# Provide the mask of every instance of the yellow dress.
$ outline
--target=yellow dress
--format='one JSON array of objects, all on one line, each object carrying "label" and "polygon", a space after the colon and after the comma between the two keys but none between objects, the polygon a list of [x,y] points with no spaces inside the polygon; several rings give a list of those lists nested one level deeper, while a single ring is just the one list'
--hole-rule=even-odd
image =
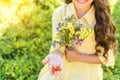
[{"label": "yellow dress", "polygon": [[[65,58],[65,56],[63,56],[63,67],[61,72],[57,77],[53,76],[49,73],[48,66],[48,64],[45,65],[41,70],[39,75],[38,80],[102,80],[103,78],[103,72],[101,66],[101,64],[92,64],[80,62],[71,62],[69,63]],[[68,16],[75,15],[78,20],[80,20],[85,23],[85,24],[94,28],[96,22],[94,13],[95,11],[95,9],[93,5],[88,11],[82,18],[78,19],[76,15],[76,11],[75,10],[74,5],[75,4],[71,3],[65,6],[66,5],[64,5],[57,8],[53,13],[52,22],[53,22],[52,31],[53,32],[52,35],[52,40],[54,39],[56,32],[56,28],[60,20],[66,15]],[[81,53],[90,55],[88,54],[95,54],[96,50],[95,48],[96,44],[95,40],[95,36],[94,32],[92,33],[83,41],[81,46],[77,44],[75,48]],[[107,57],[105,57],[101,54],[98,55],[98,57],[105,66],[113,66],[114,64],[114,58],[113,51],[111,48],[108,52],[108,53]],[[58,49],[54,48],[51,46],[50,50],[50,54],[52,54],[53,50],[54,51]],[[61,51],[64,55],[64,49],[66,48],[62,48]],[[100,49],[102,49],[101,46]]]}]

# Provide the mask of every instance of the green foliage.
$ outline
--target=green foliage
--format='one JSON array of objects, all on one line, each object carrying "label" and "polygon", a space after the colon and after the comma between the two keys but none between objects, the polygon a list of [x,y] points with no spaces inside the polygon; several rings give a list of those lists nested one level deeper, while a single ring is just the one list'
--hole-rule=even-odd
[{"label": "green foliage", "polygon": [[[0,80],[36,80],[38,76],[40,71],[43,66],[41,62],[41,61],[49,52],[49,51],[51,44],[52,39],[50,38],[52,37],[51,34],[52,27],[51,20],[52,13],[55,8],[61,4],[60,1],[56,0],[0,0]],[[119,44],[119,48],[115,66],[114,68],[107,68],[103,66],[104,72],[104,80],[120,80],[120,60],[119,62],[120,54],[120,46]],[[120,43],[120,37],[119,39],[120,33],[120,28],[119,30],[120,25],[120,21],[119,18],[120,14],[119,5],[120,4],[119,0],[116,0],[116,4],[113,7],[113,11],[112,16],[113,14],[113,19],[115,22],[117,27],[117,31],[116,35],[119,43]],[[111,1],[113,0],[109,0]]]},{"label": "green foliage", "polygon": [[[51,22],[51,18],[53,10],[60,4],[57,0],[39,0],[16,0],[16,2],[15,2],[11,0],[7,1],[8,0],[2,0],[0,6],[2,6],[2,11],[3,12],[0,12],[2,16],[0,16],[1,21],[0,22],[3,26],[0,27],[0,35],[1,33],[0,42],[0,80],[36,80],[39,74],[40,70],[43,66],[41,62],[42,59],[49,53],[49,49],[51,45],[51,29],[52,27]],[[7,14],[3,14],[5,8],[6,10]],[[14,5],[14,9],[13,11],[13,7]],[[9,12],[10,10],[11,12],[11,13]],[[5,5],[8,4],[10,5]]]},{"label": "green foliage", "polygon": [[[104,67],[104,71],[106,72],[104,73],[104,80],[120,80],[120,76],[119,75],[120,75],[120,60],[119,59],[120,59],[120,44],[118,44],[118,52],[116,57],[116,62],[114,68],[106,68]],[[120,13],[119,7],[120,8],[120,5],[119,5],[120,3],[119,0],[117,0],[115,1],[117,3],[113,6],[113,12],[112,13],[113,20],[115,22],[116,25],[116,36],[118,41],[118,43],[120,43],[120,37],[119,36],[120,36],[120,28],[119,27],[120,27],[120,17],[119,18],[120,14],[119,13]],[[112,1],[112,0],[111,0]],[[114,1],[114,0],[113,1]]]}]

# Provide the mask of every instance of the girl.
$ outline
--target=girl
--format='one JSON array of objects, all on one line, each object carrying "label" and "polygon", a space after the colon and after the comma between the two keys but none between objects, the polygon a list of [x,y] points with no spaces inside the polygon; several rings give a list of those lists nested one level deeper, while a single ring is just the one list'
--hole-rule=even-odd
[{"label": "girl", "polygon": [[[53,15],[52,20],[53,24],[52,31],[53,32],[52,36],[52,40],[54,40],[56,32],[56,28],[58,24],[62,19],[65,16],[69,16],[73,15],[75,16],[77,20],[81,20],[83,22],[87,25],[94,28],[94,32],[92,33],[83,41],[81,46],[79,45],[75,46],[75,48],[71,50],[70,50],[65,47],[64,47],[60,50],[51,46],[50,53],[42,62],[43,64],[48,63],[48,65],[45,65],[42,69],[39,76],[38,80],[81,80],[103,80],[103,72],[101,67],[101,63],[102,64],[106,66],[113,66],[115,62],[115,52],[117,48],[117,41],[115,37],[115,26],[112,21],[110,11],[108,0],[65,0],[66,4],[66,5],[58,7],[54,12]],[[56,69],[58,66],[62,69],[60,70],[56,70],[53,74],[52,69],[53,65]],[[49,67],[49,71],[48,69]]]}]

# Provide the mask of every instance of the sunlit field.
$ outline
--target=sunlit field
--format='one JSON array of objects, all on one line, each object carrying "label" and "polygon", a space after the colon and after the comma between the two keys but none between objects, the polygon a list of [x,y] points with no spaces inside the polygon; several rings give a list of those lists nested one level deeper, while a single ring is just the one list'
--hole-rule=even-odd
[{"label": "sunlit field", "polygon": [[[49,50],[51,45],[52,37],[52,25],[51,21],[52,13],[56,7],[63,4],[62,1],[58,0],[0,0],[0,80],[36,80],[43,65],[41,62],[42,59],[48,54],[49,54]],[[108,67],[102,66],[104,70],[104,80],[120,80],[120,59],[119,61],[120,55],[120,46],[119,44],[118,52],[116,58],[116,63],[114,67]],[[110,2],[111,7],[112,17],[116,25],[117,30],[116,35],[117,39],[120,44],[120,1],[118,0],[109,0]]]}]

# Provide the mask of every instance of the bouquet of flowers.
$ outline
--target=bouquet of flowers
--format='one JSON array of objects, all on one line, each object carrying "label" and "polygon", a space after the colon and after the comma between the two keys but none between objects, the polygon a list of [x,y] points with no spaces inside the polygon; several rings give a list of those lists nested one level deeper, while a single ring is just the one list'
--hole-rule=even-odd
[{"label": "bouquet of flowers", "polygon": [[89,36],[89,34],[93,32],[93,28],[89,27],[86,27],[82,21],[76,19],[75,16],[71,15],[73,16],[67,17],[66,17],[60,22],[59,23],[57,29],[56,27],[57,32],[54,40],[52,44],[54,46],[52,47],[57,47],[59,49],[64,46],[68,48],[69,49],[75,48],[74,47],[75,44],[80,44],[81,46],[81,44],[84,40],[85,38]]}]

